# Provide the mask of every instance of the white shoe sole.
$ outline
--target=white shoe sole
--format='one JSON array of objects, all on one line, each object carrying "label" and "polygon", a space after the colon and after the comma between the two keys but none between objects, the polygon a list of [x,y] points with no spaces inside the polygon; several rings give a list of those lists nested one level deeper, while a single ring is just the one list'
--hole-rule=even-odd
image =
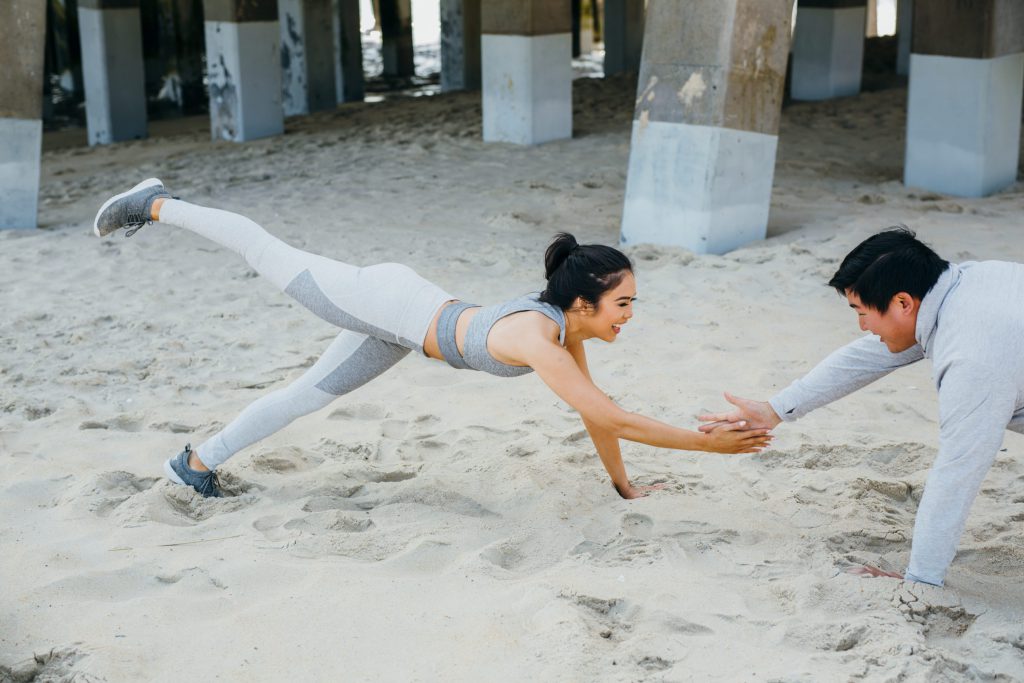
[{"label": "white shoe sole", "polygon": [[166,460],[163,467],[166,475],[168,479],[174,483],[181,485],[185,485],[185,483],[174,471],[171,465],[171,461],[173,458]]},{"label": "white shoe sole", "polygon": [[101,231],[98,225],[98,220],[100,216],[109,206],[118,200],[135,192],[144,188],[163,184],[158,178],[150,178],[141,182],[129,190],[110,198],[101,206],[94,219],[94,234],[99,237],[103,237],[116,231],[116,229],[105,233]]}]

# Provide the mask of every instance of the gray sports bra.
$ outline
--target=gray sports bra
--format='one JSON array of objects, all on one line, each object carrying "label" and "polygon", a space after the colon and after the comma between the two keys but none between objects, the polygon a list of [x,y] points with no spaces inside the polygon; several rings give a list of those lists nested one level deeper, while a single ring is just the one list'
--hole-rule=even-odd
[{"label": "gray sports bra", "polygon": [[456,302],[445,307],[438,320],[437,335],[440,350],[446,361],[456,369],[472,369],[503,377],[514,377],[532,372],[532,368],[525,366],[512,366],[496,360],[487,351],[487,337],[494,324],[503,317],[523,311],[538,311],[560,325],[559,341],[564,344],[566,326],[564,312],[557,307],[539,300],[539,293],[533,293],[502,303],[482,308],[471,321],[464,342],[465,355],[459,353],[456,342],[456,323],[462,312],[469,308],[480,307],[466,302]]}]

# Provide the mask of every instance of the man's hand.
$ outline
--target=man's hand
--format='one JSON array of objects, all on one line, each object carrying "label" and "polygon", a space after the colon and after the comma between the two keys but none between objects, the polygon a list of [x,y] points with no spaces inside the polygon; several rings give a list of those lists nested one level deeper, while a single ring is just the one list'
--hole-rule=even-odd
[{"label": "man's hand", "polygon": [[731,412],[708,414],[698,416],[698,420],[705,423],[699,426],[698,430],[707,434],[723,424],[743,421],[747,423],[744,429],[772,429],[782,421],[768,402],[741,398],[725,392],[724,396],[727,401],[738,408]]},{"label": "man's hand", "polygon": [[616,490],[623,499],[632,499],[646,497],[650,493],[657,490],[662,490],[666,488],[666,484],[658,484],[646,486],[636,486],[628,483],[623,487],[615,485]]}]

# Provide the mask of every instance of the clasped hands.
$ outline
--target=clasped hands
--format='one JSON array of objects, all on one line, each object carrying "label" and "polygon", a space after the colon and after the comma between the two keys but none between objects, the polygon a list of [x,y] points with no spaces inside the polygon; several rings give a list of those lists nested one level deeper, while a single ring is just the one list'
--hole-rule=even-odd
[{"label": "clasped hands", "polygon": [[703,424],[698,428],[700,432],[709,433],[735,423],[744,422],[743,430],[770,430],[777,426],[782,421],[768,402],[743,398],[724,392],[725,399],[735,407],[733,411],[700,415],[698,418]]}]

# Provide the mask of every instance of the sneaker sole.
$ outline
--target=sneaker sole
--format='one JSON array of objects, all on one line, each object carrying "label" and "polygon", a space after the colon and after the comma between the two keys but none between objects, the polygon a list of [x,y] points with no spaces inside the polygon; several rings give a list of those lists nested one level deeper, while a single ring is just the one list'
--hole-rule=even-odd
[{"label": "sneaker sole", "polygon": [[172,458],[167,460],[166,460],[163,466],[166,475],[169,480],[176,484],[182,485],[186,485],[184,481],[176,474],[171,465]]},{"label": "sneaker sole", "polygon": [[98,226],[98,219],[109,206],[120,199],[140,190],[149,187],[157,185],[162,185],[162,181],[156,178],[150,178],[141,182],[129,190],[109,198],[101,207],[97,213],[94,222],[94,234],[99,237],[103,237],[116,231],[119,227],[103,233]]}]

